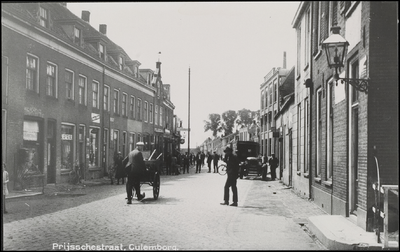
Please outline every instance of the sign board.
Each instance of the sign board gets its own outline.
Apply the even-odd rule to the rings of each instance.
[[[61,139],[64,140],[73,140],[73,138],[72,134],[61,134]]]
[[[184,144],[185,143],[185,139],[181,139],[180,142],[180,144]]]
[[[92,122],[96,123],[100,123],[100,114],[95,113],[91,113],[92,121]]]

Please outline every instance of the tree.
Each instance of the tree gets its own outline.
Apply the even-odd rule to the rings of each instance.
[[[214,137],[216,137],[218,132],[220,132],[222,131],[221,116],[218,114],[212,113],[214,114],[209,114],[209,121],[204,121],[205,125],[204,126],[205,133],[206,132],[209,130],[211,130],[213,134]]]
[[[238,111],[238,118],[236,120],[237,125],[246,126],[250,125],[255,118],[253,116],[254,112],[251,111],[247,109],[242,108],[244,109]]]
[[[237,114],[236,111],[231,110],[225,111],[227,112],[222,113],[222,118],[224,122],[222,125],[222,126],[224,130],[224,135],[226,136],[233,133],[233,130],[236,118],[237,118]]]

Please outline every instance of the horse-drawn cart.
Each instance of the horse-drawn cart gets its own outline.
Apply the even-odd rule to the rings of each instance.
[[[140,185],[145,184],[147,184],[153,187],[153,197],[154,199],[158,199],[160,188],[160,179],[159,168],[162,164],[161,160],[157,159],[155,160],[145,160],[146,168],[146,170],[140,181]]]

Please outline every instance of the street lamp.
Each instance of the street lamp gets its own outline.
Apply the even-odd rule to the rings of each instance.
[[[338,68],[340,72],[340,67],[344,67],[344,59],[347,52],[348,46],[349,44],[347,40],[342,37],[339,33],[341,28],[338,26],[334,26],[330,28],[332,33],[328,38],[322,42],[322,46],[325,50],[326,55],[328,64],[330,68],[335,68],[334,78],[336,81],[336,85],[338,80],[341,80],[342,84],[346,83],[352,85],[356,89],[362,92],[368,93],[369,79],[339,78]]]

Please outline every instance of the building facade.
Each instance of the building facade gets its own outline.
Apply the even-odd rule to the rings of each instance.
[[[115,154],[120,151],[125,157],[135,146],[136,142],[143,141],[147,152],[155,149],[160,153],[173,148],[178,136],[174,128],[174,106],[170,99],[170,85],[163,85],[161,78],[161,62],[157,62],[155,71],[143,71],[139,70],[140,62],[130,59],[124,50],[109,39],[106,34],[106,25],[100,25],[99,32],[90,25],[90,13],[82,10],[82,18],[77,17],[68,10],[65,3],[2,3],[2,160],[7,166],[11,181],[11,189],[21,189],[22,185],[21,177],[25,171],[38,170],[45,178],[45,183],[61,183],[66,182],[71,171],[78,166],[84,179],[98,178],[106,175],[113,163]]]
[[[373,214],[372,207],[375,202],[375,195],[372,186],[378,179],[378,172],[381,184],[398,185],[398,56],[397,3],[353,1],[315,1],[313,2],[301,2],[293,22],[293,27],[297,33],[297,71],[300,75],[295,88],[297,107],[302,100],[305,103],[296,110],[302,114],[292,119],[305,118],[298,128],[304,127],[304,137],[300,136],[293,146],[294,150],[296,143],[304,146],[301,151],[293,154],[293,159],[304,160],[304,166],[301,161],[293,168],[298,170],[300,178],[308,176],[308,180],[303,181],[303,186],[296,190],[305,190],[305,186],[308,181],[310,198],[327,213],[342,215],[350,218],[365,230],[371,231],[373,227]],[[349,44],[343,67],[338,70],[339,77],[351,79],[367,79],[369,84],[367,92],[362,91],[355,85],[348,82],[344,84],[334,79],[335,69],[329,68],[322,42],[330,36],[330,28],[334,26],[339,26],[341,36],[347,40]],[[375,156],[379,162],[379,170],[376,164]],[[293,128],[299,124],[294,121]]]

